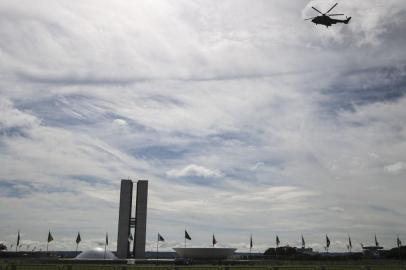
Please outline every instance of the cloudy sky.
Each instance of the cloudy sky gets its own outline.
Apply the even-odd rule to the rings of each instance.
[[[385,247],[394,247],[397,234],[406,243],[406,182],[406,4],[404,0],[341,0],[334,11],[352,16],[350,25],[318,26],[302,19],[316,15],[311,6],[327,11],[334,1],[282,0],[120,0],[50,1],[0,0],[0,240],[10,245],[15,242],[17,230],[21,230],[23,245],[44,247],[48,229],[52,230],[55,240],[49,248],[72,250],[77,232],[82,232],[82,249],[100,245],[104,240],[105,231],[110,233],[110,249],[115,250],[120,178],[149,179],[149,201],[147,234],[148,250],[154,249],[157,231],[166,237],[161,249],[182,245],[184,228],[192,235],[191,246],[210,246],[213,232],[221,246],[232,246],[247,252],[252,232],[255,252],[275,245],[275,234],[279,236],[282,244],[298,245],[303,234],[308,245],[321,251],[326,232],[332,240],[331,250],[345,250],[347,234],[351,235],[355,251],[360,249],[359,243],[372,244],[374,234]]]

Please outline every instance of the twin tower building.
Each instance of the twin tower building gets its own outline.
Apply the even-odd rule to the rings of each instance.
[[[147,213],[148,181],[146,180],[140,180],[136,182],[136,194],[135,217],[132,217],[132,212],[133,190],[135,183],[131,180],[121,180],[120,200],[119,211],[117,246],[117,256],[123,259],[132,257],[137,259],[141,259],[145,258],[146,229]]]

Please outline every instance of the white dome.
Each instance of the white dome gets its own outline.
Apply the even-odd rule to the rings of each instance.
[[[105,252],[104,248],[99,247],[91,250],[89,250],[82,252],[74,258],[76,259],[83,260],[104,260],[102,259],[110,260],[114,260],[118,259],[112,252],[107,250],[106,252]]]

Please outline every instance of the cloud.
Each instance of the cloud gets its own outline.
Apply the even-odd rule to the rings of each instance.
[[[39,124],[41,121],[34,116],[23,112],[13,107],[12,102],[8,99],[0,97],[0,133],[4,135],[11,135],[11,133],[21,131],[25,129],[30,129],[30,128]]]
[[[127,121],[123,119],[115,119],[113,122],[118,125],[121,126],[125,126],[127,125]]]
[[[194,176],[206,178],[216,177],[220,177],[221,173],[217,171],[206,168],[195,164],[191,164],[181,169],[177,169],[169,170],[166,174],[170,177],[183,177]]]
[[[397,174],[401,173],[401,171],[405,170],[406,166],[406,164],[402,162],[396,162],[398,163],[391,164],[384,167],[385,171],[392,174]]]
[[[286,243],[296,244],[303,233],[310,246],[322,248],[325,231],[331,235],[335,250],[345,250],[344,242],[349,232],[359,242],[369,239],[371,231],[378,233],[386,246],[392,245],[393,234],[404,233],[404,211],[397,206],[404,205],[405,116],[406,100],[404,32],[406,6],[402,0],[390,0],[383,5],[378,1],[341,1],[336,10],[353,17],[350,24],[326,28],[303,22],[301,16],[312,15],[310,6],[328,7],[335,2],[315,1],[199,1],[120,1],[51,2],[43,0],[28,10],[26,1],[0,2],[0,95],[0,187],[0,219],[6,221],[0,232],[8,242],[15,241],[15,228],[21,229],[27,242],[42,242],[51,226],[56,238],[55,248],[72,249],[77,231],[83,232],[83,247],[91,247],[102,241],[107,230],[114,244],[117,226],[119,183],[121,178],[150,179],[147,240],[152,244],[159,230],[172,245],[181,244],[184,227],[190,228],[196,246],[203,246],[214,231],[223,244],[247,250],[249,235],[254,233],[256,249],[263,251],[275,241],[269,233],[277,233]],[[33,223],[26,227],[27,218]]]

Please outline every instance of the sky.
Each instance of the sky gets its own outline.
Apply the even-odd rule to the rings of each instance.
[[[308,246],[322,251],[327,233],[331,241],[330,251],[345,251],[349,234],[355,250],[360,250],[360,244],[373,244],[374,234],[385,248],[395,247],[397,234],[406,243],[405,177],[406,172],[406,2],[402,0],[340,0],[334,12],[353,16],[349,25],[338,24],[328,28],[303,20],[316,15],[311,5],[326,12],[335,1],[283,0],[122,0],[118,1],[96,0],[72,1],[63,0],[13,1],[0,0],[0,242],[15,245],[17,230],[21,231],[22,249],[44,248],[49,229],[55,240],[49,244],[51,250],[74,250],[77,232],[81,232],[80,250],[104,244],[105,232],[109,233],[109,249],[115,250],[116,243],[120,179],[149,179],[149,191],[147,233],[147,250],[154,250],[158,231],[165,239],[159,249],[170,251],[172,247],[182,246],[185,228],[193,239],[187,245],[198,247],[210,246],[213,233],[220,246],[249,250],[249,238],[252,233],[255,253],[274,246],[276,234],[283,245],[300,246],[302,234]]]

